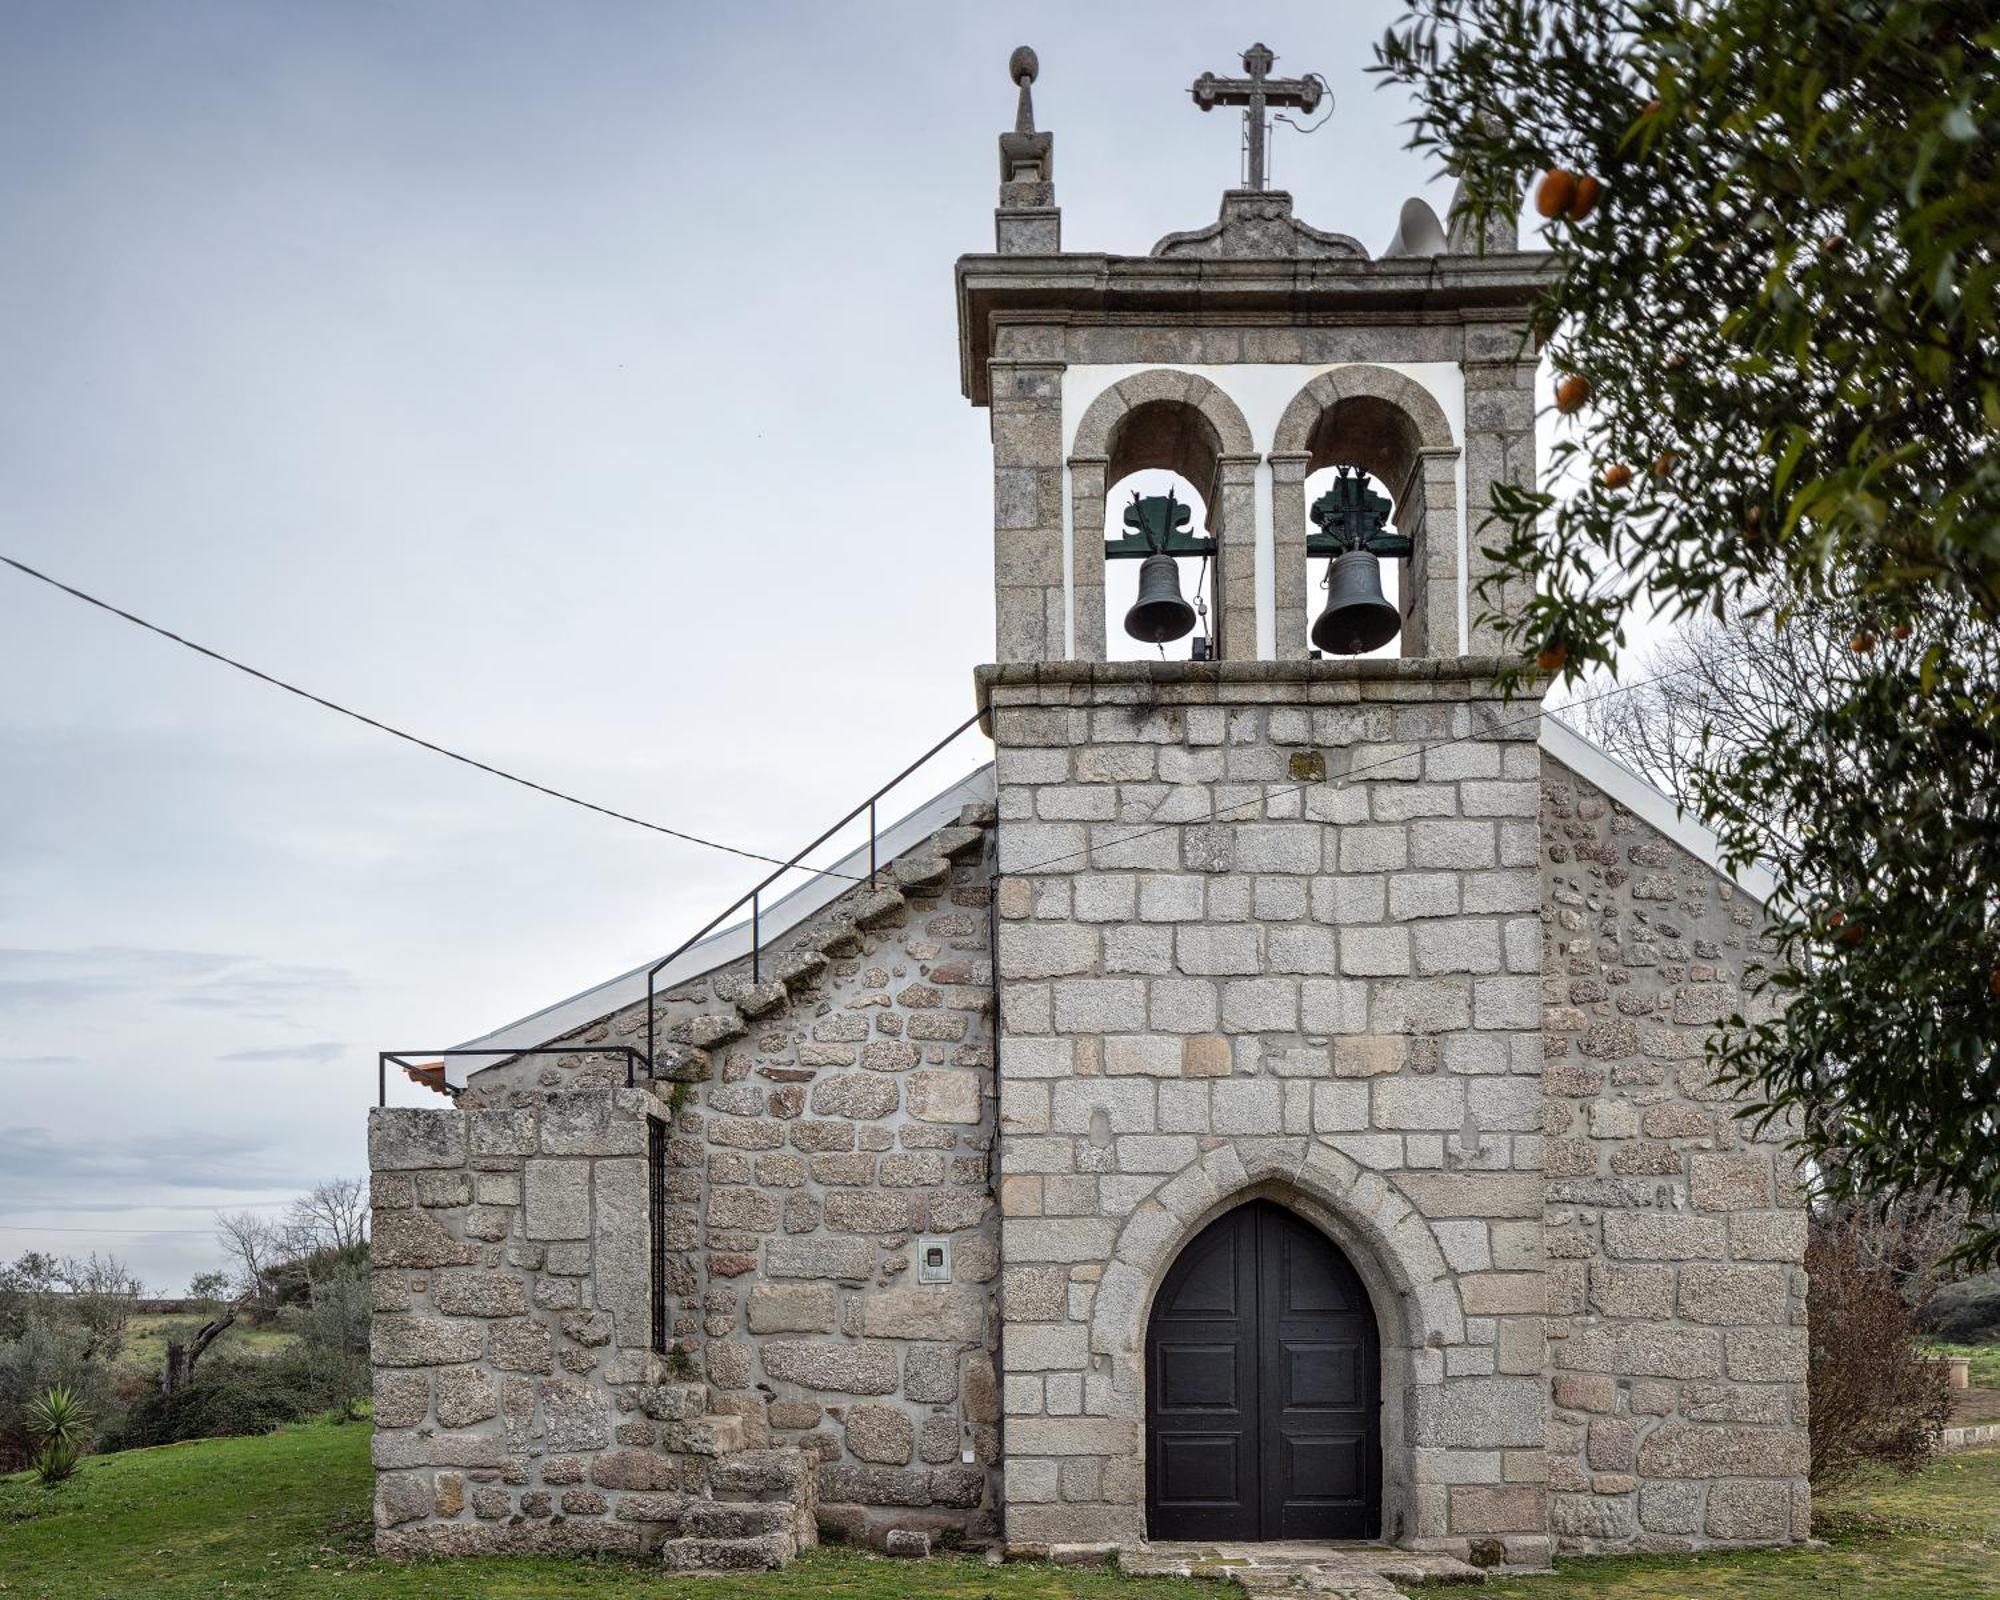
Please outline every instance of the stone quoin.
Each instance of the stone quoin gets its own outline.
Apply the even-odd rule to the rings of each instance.
[[[996,646],[972,685],[994,760],[888,830],[874,882],[828,881],[763,910],[755,971],[741,929],[699,943],[664,973],[650,1073],[601,1050],[648,1043],[644,973],[612,981],[470,1044],[552,1051],[450,1065],[449,1102],[372,1114],[376,1527],[385,1554],[645,1549],[680,1570],[778,1566],[825,1529],[902,1554],[958,1539],[1026,1552],[1128,1551],[1178,1538],[1364,1538],[1436,1559],[1534,1568],[1556,1551],[1672,1551],[1807,1537],[1804,1214],[1780,1127],[1757,1134],[1707,1068],[1705,1040],[1746,1006],[1765,884],[1724,873],[1712,838],[1499,675],[1510,607],[1478,537],[1499,486],[1533,480],[1536,360],[1525,321],[1549,267],[1499,223],[1480,233],[1411,201],[1384,256],[1300,222],[1259,166],[1210,226],[1170,235],[1141,257],[1064,252],[1033,51],[1019,50],[992,251],[956,263],[962,390],[991,419]],[[1191,488],[1211,560],[1207,660],[1108,661],[1104,545],[1137,471],[1170,471]],[[1393,504],[1399,655],[1321,660],[1311,646],[1308,480],[1330,467],[1362,470]],[[1202,104],[1318,104],[1317,79],[1275,79],[1262,46]]]

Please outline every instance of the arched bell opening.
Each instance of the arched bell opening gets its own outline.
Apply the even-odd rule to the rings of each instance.
[[[1258,457],[1239,409],[1216,385],[1192,373],[1154,368],[1121,380],[1094,399],[1077,422],[1068,459],[1071,529],[1071,654],[1083,659],[1191,659],[1200,637],[1210,659],[1255,656],[1254,507]],[[1157,555],[1172,560],[1155,562],[1150,593],[1173,619],[1192,624],[1170,638],[1132,638],[1125,626],[1145,579],[1146,559]],[[1142,502],[1160,502],[1134,511],[1134,490]],[[1176,592],[1186,611],[1169,603]]]
[[[1437,398],[1406,374],[1388,368],[1360,364],[1330,369],[1307,384],[1288,405],[1272,440],[1273,509],[1280,657],[1300,658],[1313,651],[1311,634],[1325,607],[1327,566],[1347,541],[1332,539],[1311,513],[1338,481],[1341,466],[1367,477],[1367,491],[1390,503],[1373,562],[1381,594],[1396,606],[1399,624],[1394,640],[1357,653],[1411,657],[1458,654],[1462,641],[1457,483],[1458,449]],[[1370,564],[1359,559],[1348,562],[1347,581],[1354,584]],[[1351,518],[1341,523],[1343,533],[1352,534]]]
[[[1382,1334],[1368,1288],[1348,1256],[1326,1231],[1271,1198],[1253,1198],[1224,1212],[1188,1240],[1162,1276],[1147,1320],[1144,1364],[1147,1537],[1154,1540],[1375,1539],[1383,1533]]]
[[[1382,482],[1351,462],[1341,461],[1310,472],[1303,483],[1307,525],[1305,602],[1302,623],[1310,652],[1326,659],[1352,657],[1394,658],[1407,653],[1404,596],[1408,589],[1410,542],[1398,528],[1395,503]],[[1302,619],[1293,616],[1288,625],[1296,630]]]
[[[1207,496],[1179,472],[1151,469],[1134,472],[1114,483],[1104,499],[1105,556],[1103,564],[1104,660],[1213,659],[1218,615],[1215,543]],[[1171,565],[1166,571],[1147,557],[1157,546]]]

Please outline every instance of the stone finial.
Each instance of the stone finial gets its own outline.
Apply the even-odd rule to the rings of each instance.
[[[1036,131],[1031,87],[1039,75],[1039,61],[1032,47],[1020,46],[1012,53],[1008,65],[1010,80],[1019,86],[1015,128],[999,136],[1000,187],[996,221],[996,248],[999,253],[1048,254],[1060,251],[1060,210],[1055,206],[1052,175],[1053,135]]]

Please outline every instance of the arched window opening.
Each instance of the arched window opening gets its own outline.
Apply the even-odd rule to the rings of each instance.
[[[1398,508],[1383,482],[1352,461],[1334,460],[1318,466],[1305,478],[1304,495],[1308,511],[1307,555],[1308,571],[1302,627],[1309,641],[1332,599],[1341,600],[1342,620],[1320,634],[1332,648],[1311,647],[1312,655],[1329,657],[1396,658],[1408,647],[1400,625],[1406,611],[1409,540],[1398,525]],[[1390,636],[1370,649],[1348,650],[1328,636],[1371,627]],[[1358,549],[1370,550],[1374,561],[1350,563],[1335,596],[1334,573],[1341,554]],[[1386,607],[1379,620],[1371,622],[1365,602],[1370,578]]]
[[[1208,551],[1180,553],[1190,547],[1215,543],[1207,499],[1186,476],[1174,471],[1152,468],[1130,472],[1112,482],[1105,503],[1104,619],[1106,660],[1214,659],[1217,581],[1213,556]],[[1164,540],[1173,564],[1174,590],[1190,609],[1193,627],[1178,637],[1158,644],[1132,635],[1126,626],[1138,601],[1147,564],[1144,558]],[[1157,601],[1157,587],[1148,596]]]

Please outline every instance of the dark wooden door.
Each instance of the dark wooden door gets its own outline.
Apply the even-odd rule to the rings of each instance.
[[[1360,1280],[1338,1247],[1307,1223],[1269,1201],[1253,1201],[1225,1214],[1190,1242],[1167,1271],[1146,1332],[1148,1534],[1155,1539],[1373,1539],[1380,1534],[1379,1355],[1374,1315]]]

